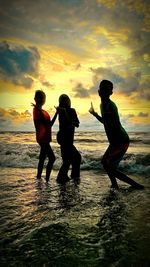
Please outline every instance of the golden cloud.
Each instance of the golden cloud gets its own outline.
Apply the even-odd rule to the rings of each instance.
[[[1,123],[6,123],[11,122],[13,124],[19,124],[23,122],[31,121],[32,117],[31,113],[27,110],[23,112],[19,112],[14,109],[8,109],[8,110],[0,108],[0,119]]]

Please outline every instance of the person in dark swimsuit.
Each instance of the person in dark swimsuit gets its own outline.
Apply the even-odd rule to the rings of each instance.
[[[112,187],[117,188],[118,188],[118,186],[116,178],[129,184],[133,187],[137,189],[142,189],[145,187],[144,186],[136,182],[126,175],[117,169],[118,166],[120,161],[121,161],[129,146],[129,137],[127,133],[123,127],[122,127],[119,116],[117,107],[114,102],[110,100],[110,95],[112,95],[113,91],[113,86],[112,82],[107,80],[102,80],[99,87],[98,93],[101,99],[101,103],[100,108],[101,112],[101,116],[98,115],[95,111],[91,102],[91,107],[89,111],[92,115],[96,117],[100,122],[104,124],[104,128],[109,142],[109,145],[103,157],[101,162],[109,177],[111,181]]]
[[[77,115],[77,114],[74,108],[71,108],[71,103],[70,99],[67,94],[62,94],[59,98],[59,107],[57,108],[58,112],[59,122],[59,130],[57,134],[57,142],[59,143],[61,151],[62,161],[62,166],[61,166],[57,177],[57,181],[62,183],[67,181],[69,180],[68,173],[70,165],[72,165],[71,176],[74,180],[75,180],[79,179],[80,175],[81,156],[79,152],[74,145],[74,139],[75,127],[79,127],[79,121]]]
[[[45,93],[41,90],[36,90],[34,99],[36,104],[33,104],[33,119],[35,127],[36,133],[36,140],[37,142],[40,146],[40,150],[38,167],[37,174],[37,178],[40,179],[42,174],[44,163],[47,156],[48,158],[48,163],[46,167],[46,181],[48,182],[50,177],[51,171],[55,160],[55,156],[53,151],[50,145],[51,140],[52,142],[51,132],[51,128],[55,121],[57,116],[57,108],[55,114],[52,120],[51,120],[50,116],[47,111],[43,110],[42,107],[46,101],[46,97]]]

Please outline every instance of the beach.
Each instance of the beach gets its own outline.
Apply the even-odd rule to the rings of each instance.
[[[57,158],[49,183],[45,182],[44,173],[41,180],[36,180],[36,168],[38,160],[38,146],[35,142],[35,138],[33,133],[1,133],[1,156],[0,169],[1,173],[0,186],[1,193],[0,212],[1,224],[0,222],[1,240],[1,266],[68,266],[109,267],[116,266],[145,267],[149,266],[150,260],[149,250],[150,244],[149,234],[150,230],[150,218],[149,201],[150,197],[149,188],[149,135],[140,133],[131,133],[132,141],[130,149],[120,167],[136,181],[143,184],[146,188],[143,190],[134,190],[126,184],[119,182],[119,190],[111,189],[109,180],[100,163],[100,158],[107,146],[107,141],[104,135],[99,133],[77,133],[75,143],[82,155],[81,174],[80,181],[76,182],[71,179],[66,184],[61,185],[56,182],[56,178],[61,160],[59,148],[54,138],[52,145]],[[96,144],[99,137],[99,148]]]

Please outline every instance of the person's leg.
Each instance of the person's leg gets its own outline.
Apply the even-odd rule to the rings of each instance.
[[[81,159],[81,155],[74,145],[73,144],[72,151],[72,158],[71,162],[72,166],[71,177],[74,178],[79,178],[80,176],[80,169]]]
[[[117,181],[114,174],[110,172],[106,169],[105,169],[107,173],[107,175],[108,175],[111,182],[111,187],[114,188],[119,188]]]
[[[55,161],[55,156],[53,151],[49,143],[48,145],[47,143],[46,148],[46,152],[48,153],[46,153],[48,157],[48,163],[46,167],[46,181],[48,182],[49,180],[53,165]]]
[[[123,157],[125,153],[127,150],[129,144],[122,144],[121,146],[115,147],[109,146],[106,157],[104,158],[103,163],[102,161],[104,167],[108,174],[112,182],[112,186],[116,186],[115,185],[114,179],[118,178],[120,180],[128,184],[137,189],[142,189],[145,187],[136,182],[128,176],[123,173],[117,169],[119,163]]]
[[[37,178],[40,179],[42,174],[44,163],[46,157],[46,153],[45,146],[42,144],[40,144],[41,149],[40,150],[39,159],[37,173]]]
[[[110,179],[111,183],[111,187],[114,188],[118,189],[119,187],[117,181],[115,177],[115,175],[110,172],[106,170],[107,173]]]
[[[116,169],[117,170],[113,170],[113,168],[111,171],[115,176],[116,177],[120,180],[125,182],[126,183],[127,183],[133,187],[133,188],[138,189],[144,189],[144,186],[136,182],[132,179],[123,173]]]
[[[111,186],[114,188],[118,188],[118,185],[114,174],[113,174],[108,170],[108,166],[110,159],[111,151],[111,149],[112,151],[111,146],[109,146],[103,156],[101,162],[105,170],[106,171],[111,182]]]
[[[68,172],[71,162],[70,152],[71,148],[69,147],[69,143],[67,147],[67,145],[61,145],[61,152],[62,160],[62,164],[59,170],[57,177],[57,181],[60,182],[66,182],[68,179],[69,181]]]

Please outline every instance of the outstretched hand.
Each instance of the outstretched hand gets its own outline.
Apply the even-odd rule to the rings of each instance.
[[[54,107],[58,113],[59,106],[58,108],[58,106],[56,107],[55,105]]]
[[[36,105],[37,104],[31,103],[31,106],[35,107]]]
[[[56,107],[55,105],[54,107],[56,110],[58,114],[60,110],[64,110],[66,109],[58,106]]]
[[[95,113],[95,109],[94,111],[93,103],[91,101],[91,106],[89,110],[89,111],[93,116]]]

